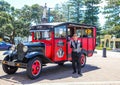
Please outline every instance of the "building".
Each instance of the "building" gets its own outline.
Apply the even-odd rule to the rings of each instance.
[[[120,38],[116,38],[115,36],[109,35],[105,35],[103,40],[102,38],[100,41],[100,45],[105,48],[108,47],[114,49],[112,50],[116,49],[120,49]]]

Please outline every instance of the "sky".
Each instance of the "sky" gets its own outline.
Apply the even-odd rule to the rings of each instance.
[[[46,5],[45,4],[46,2],[48,7],[53,7],[57,4],[60,4],[66,2],[68,0],[3,0],[6,1],[16,8],[20,8],[24,6],[25,4],[31,6],[32,4],[36,4],[36,3],[42,6]]]
[[[69,0],[3,0],[6,1],[12,5],[10,6],[14,6],[16,8],[21,8],[25,5],[27,5],[31,6],[32,4],[36,4],[36,3],[42,6],[46,5],[44,4],[47,3],[47,7],[54,8],[56,4],[60,4],[65,2]],[[98,16],[99,16],[99,21],[102,27],[104,25],[105,21],[104,15],[100,13]],[[106,6],[105,0],[101,0],[104,2],[100,4],[100,7],[104,7],[105,4]]]

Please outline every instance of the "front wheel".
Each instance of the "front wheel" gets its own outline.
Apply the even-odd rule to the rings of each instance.
[[[36,57],[30,60],[29,61],[27,67],[27,74],[30,79],[35,79],[39,77],[42,69],[42,62],[40,58]]]
[[[6,65],[7,64],[2,64],[3,71],[8,74],[14,74],[18,69],[18,67]],[[9,59],[9,56],[7,56],[3,59],[6,61],[10,60]]]
[[[83,54],[82,54],[80,59],[81,65],[81,67],[84,67],[86,64],[86,56]]]

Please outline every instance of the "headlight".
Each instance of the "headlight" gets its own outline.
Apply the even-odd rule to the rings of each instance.
[[[26,46],[24,46],[23,49],[24,52],[27,52],[28,51],[28,47]]]
[[[15,50],[15,45],[11,45],[13,46],[9,49],[13,51]]]

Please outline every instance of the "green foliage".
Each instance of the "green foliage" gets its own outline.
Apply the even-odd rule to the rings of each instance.
[[[88,24],[94,25],[98,27],[99,26],[98,19],[99,19],[98,16],[99,12],[100,12],[98,4],[100,4],[100,1],[102,0],[85,0],[85,4],[86,8],[85,13],[85,17],[83,23]]]
[[[84,11],[80,9],[84,6],[84,1],[82,0],[69,0],[67,3],[68,10],[69,14],[68,13],[69,19],[69,21],[80,23],[83,19],[83,13]]]
[[[39,4],[35,4],[31,6],[26,5],[20,9],[14,9],[16,8],[9,6],[11,5],[3,0],[1,1],[0,2],[0,37],[5,38],[3,37],[7,37],[11,40],[8,42],[14,43],[14,38],[17,36],[21,37],[28,36],[29,34],[29,28],[32,23],[36,24],[40,24],[41,22],[43,7],[38,5]]]
[[[99,25],[98,21],[99,17],[98,19],[98,15],[100,12],[98,4],[99,5],[101,1],[102,0],[68,0],[68,2],[64,3],[62,6],[63,11],[62,12],[67,20],[67,21],[81,23],[92,25],[98,26],[97,27],[98,29],[100,25]]]
[[[9,12],[10,10],[10,4],[9,3],[4,1],[5,0],[1,0],[0,3],[0,11]]]
[[[111,34],[111,33],[117,36],[118,37],[120,37],[119,32],[120,34],[120,9],[119,11],[120,7],[120,0],[105,0],[107,1],[107,5],[104,9],[104,13],[106,16],[107,22],[106,20],[105,29],[109,29],[109,32],[107,33]]]
[[[33,4],[32,6],[24,5],[21,9],[17,9],[13,7],[8,3],[3,0],[1,0],[0,3],[0,35],[6,36],[10,38],[10,42],[13,43],[14,43],[14,38],[17,36],[21,37],[28,36],[29,34],[29,28],[33,23],[36,24],[40,24],[41,22],[43,11],[43,7],[37,4]],[[98,18],[97,16],[99,12],[99,8],[94,6],[100,3],[100,1],[96,0],[67,0],[69,1],[63,4],[62,3],[62,7],[58,4],[57,4],[55,9],[50,11],[50,15],[54,17],[53,23],[54,22],[63,22],[67,21],[81,23],[96,25],[98,28]],[[86,10],[80,9],[83,8],[85,6],[86,8]]]
[[[33,22],[34,20],[34,23],[39,24],[41,23],[42,15],[43,11],[43,7],[38,5],[39,4],[35,4],[31,6],[31,18]]]

